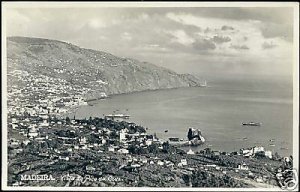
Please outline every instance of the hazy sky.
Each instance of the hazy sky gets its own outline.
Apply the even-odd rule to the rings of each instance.
[[[211,75],[230,74],[263,74],[288,75],[292,73],[293,8],[287,8],[22,8],[7,9],[7,36],[25,36],[55,39],[69,42],[84,48],[89,48],[109,52],[118,56],[130,57],[149,62],[172,69],[178,72],[185,72]]]

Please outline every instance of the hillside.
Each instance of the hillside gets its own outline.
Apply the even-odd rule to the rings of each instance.
[[[199,80],[193,76],[188,74],[178,74],[165,68],[159,67],[149,63],[127,58],[121,58],[108,53],[94,50],[81,48],[72,44],[54,40],[36,38],[20,37],[7,37],[7,44],[8,71],[17,70],[21,70],[26,71],[31,74],[42,74],[50,77],[63,79],[77,86],[86,87],[92,90],[85,96],[89,99],[97,99],[102,91],[108,95],[134,92],[138,91],[162,89],[182,87],[197,86],[201,83]]]

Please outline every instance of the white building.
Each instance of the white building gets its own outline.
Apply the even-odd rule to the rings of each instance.
[[[265,151],[265,156],[271,159],[272,157],[272,151]]]
[[[122,148],[123,149],[119,149],[118,152],[124,154],[128,154],[130,152],[126,149]]]
[[[238,167],[238,169],[243,170],[247,170],[250,168],[245,164],[247,163],[242,163],[244,164],[239,164]]]
[[[253,150],[249,149],[241,149],[241,152],[243,156],[248,157],[253,155]]]
[[[152,140],[148,140],[150,139],[146,140],[146,145],[148,146],[152,144]]]
[[[160,160],[156,163],[161,166],[164,165],[164,162]]]
[[[86,137],[83,137],[79,139],[80,144],[85,144],[86,142]]]
[[[23,144],[28,145],[30,142],[30,140],[26,139],[28,140],[24,140],[23,143]]]
[[[47,120],[43,120],[43,122],[39,125],[42,127],[49,127],[49,122],[48,124]]]
[[[190,148],[188,152],[187,153],[187,154],[191,154],[191,155],[195,154],[194,151],[193,152]]]
[[[187,165],[187,160],[185,159],[181,159],[181,163],[183,166]]]
[[[67,161],[69,161],[69,157],[59,156],[59,159]]]
[[[120,132],[119,138],[120,142],[127,140],[126,139],[126,134],[125,130],[122,129]]]
[[[264,147],[260,146],[255,146],[253,149],[253,154],[255,154],[259,152],[263,152],[264,151]]]
[[[37,137],[38,135],[38,133],[36,129],[34,128],[33,128],[29,130],[28,136],[31,137]]]
[[[108,151],[113,152],[114,152],[114,147],[110,146],[109,148],[108,146]]]

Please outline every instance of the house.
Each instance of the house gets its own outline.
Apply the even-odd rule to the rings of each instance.
[[[253,174],[250,170],[248,174],[249,178],[254,178],[254,172]]]
[[[124,154],[128,154],[130,152],[126,149],[122,148],[118,150],[118,152]]]
[[[86,171],[95,171],[97,169],[93,167],[94,166],[88,165],[85,167]]]
[[[265,156],[271,159],[272,157],[272,151],[265,151]]]
[[[241,154],[246,157],[249,157],[253,155],[253,150],[249,149],[241,149]]]
[[[143,164],[147,163],[147,159],[145,158],[141,158],[140,160]]]
[[[164,162],[160,160],[157,162],[158,165],[163,166],[164,164]]]
[[[17,124],[13,123],[12,125],[12,129],[15,129],[19,126]]]
[[[14,139],[13,138],[10,142],[10,145],[13,146],[18,146],[20,144],[18,140]]]
[[[132,168],[136,168],[141,167],[141,165],[136,163],[131,165]]]
[[[26,139],[28,140],[24,140],[23,143],[24,145],[28,145],[30,142],[30,140]]]
[[[187,164],[187,160],[185,159],[181,159],[181,162],[180,163],[184,166],[188,165]]]
[[[122,129],[119,134],[119,138],[120,142],[122,142],[126,140],[126,133],[124,129]]]
[[[263,178],[260,176],[256,178],[256,182],[261,183],[263,182]]]
[[[146,140],[145,144],[148,146],[150,146],[152,144],[152,140],[148,140],[150,139]]]
[[[290,158],[289,157],[285,157],[283,158],[284,162],[288,163],[289,161],[290,163]]]
[[[218,156],[220,155],[220,151],[213,151],[213,153],[212,151],[213,155]]]
[[[238,169],[243,170],[247,170],[250,168],[245,164],[247,163],[242,163],[244,164],[239,164],[238,167]]]
[[[62,160],[69,161],[69,157],[65,156],[59,156],[59,159]]]
[[[255,146],[253,149],[253,154],[255,154],[259,152],[264,152],[264,147],[260,146]]]
[[[108,149],[108,151],[113,152],[114,152],[114,147],[113,146],[109,146]]]
[[[31,128],[33,129],[30,129],[28,133],[28,137],[37,137],[38,135],[38,133],[36,129],[35,128]]]
[[[12,123],[17,123],[17,119],[15,118],[13,118],[11,119]]]
[[[194,151],[193,152],[190,148],[189,151],[186,153],[191,155],[195,154]]]
[[[174,163],[173,163],[169,161],[170,162],[166,162],[166,166],[169,167],[173,168],[174,167]]]
[[[84,144],[88,141],[86,141],[86,137],[81,137],[79,140],[80,144]]]
[[[105,144],[107,141],[104,139],[102,139],[101,142],[101,144]]]
[[[48,124],[47,120],[43,120],[43,122],[39,125],[42,127],[49,127],[49,122]]]

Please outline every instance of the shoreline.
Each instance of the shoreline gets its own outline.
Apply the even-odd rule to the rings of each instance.
[[[180,87],[167,88],[159,89],[150,89],[146,90],[136,91],[121,93],[116,93],[107,95],[107,97],[105,98],[92,99],[91,101],[87,101],[88,103],[91,102],[102,101],[100,100],[108,99],[112,98],[116,96],[129,95],[138,93],[142,93],[153,92],[160,91],[173,90],[185,88],[204,88],[206,87],[198,86],[193,86],[185,87],[187,86],[184,86]]]

